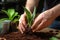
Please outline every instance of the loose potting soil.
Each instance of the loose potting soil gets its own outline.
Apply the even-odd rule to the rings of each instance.
[[[49,37],[50,39],[53,35],[54,36],[60,32],[57,30],[51,30],[48,32],[36,32],[32,33],[34,32],[30,33],[27,33],[21,34],[20,31],[17,30],[16,32],[13,31],[3,35],[0,35],[0,40],[49,40]],[[46,29],[46,31],[47,31],[47,30]],[[53,33],[53,31],[54,31],[54,32]]]
[[[49,38],[53,36],[53,33],[42,33],[44,32],[36,33],[37,32],[30,34],[22,34],[18,31],[16,32],[12,32],[8,34],[2,35],[0,35],[0,40],[48,40]]]

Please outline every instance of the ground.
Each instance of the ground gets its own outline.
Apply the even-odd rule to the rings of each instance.
[[[49,29],[49,30],[47,28],[46,29],[44,29],[44,33],[42,29],[40,33],[37,32],[37,33],[32,33],[32,34],[21,34],[20,31],[12,32],[4,35],[0,35],[0,40],[3,40],[4,39],[4,40],[49,40],[49,38],[60,32],[59,30]],[[53,31],[55,31],[53,32]],[[50,30],[50,31],[49,31]],[[53,30],[53,31],[52,30]]]

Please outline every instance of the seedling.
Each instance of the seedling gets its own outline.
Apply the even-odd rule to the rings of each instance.
[[[27,8],[24,8],[24,10],[26,13],[28,23],[28,27],[31,27],[33,22],[36,15],[36,7],[34,7],[34,10],[32,14]]]
[[[15,12],[15,9],[9,9],[6,11],[7,10],[2,10],[2,12],[6,12],[5,13],[8,17],[9,18],[4,18],[0,19],[0,21],[7,20],[9,20],[15,22],[19,20],[20,16],[21,15],[18,15],[18,12]],[[19,18],[15,18],[17,15],[18,17]]]
[[[2,10],[2,12],[6,12],[4,13],[9,17],[0,19],[0,32],[1,34],[7,32],[9,29],[11,21],[12,22],[16,23],[19,19],[20,17],[20,15],[18,15],[18,12],[15,12],[15,9],[10,9],[6,10]],[[18,16],[17,17],[17,18],[14,17]]]
[[[24,11],[26,12],[27,20],[27,31],[26,29],[27,33],[31,32],[31,27],[33,22],[36,15],[36,7],[34,7],[34,10],[32,14],[28,9],[24,7]]]

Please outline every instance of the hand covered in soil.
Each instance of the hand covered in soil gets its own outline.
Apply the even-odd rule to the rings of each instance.
[[[19,20],[19,24],[18,28],[22,34],[24,32],[26,27],[27,27],[26,22],[26,15],[24,14],[22,14]]]
[[[39,31],[44,28],[49,26],[51,23],[52,25],[52,23],[57,16],[53,11],[49,10],[42,12],[35,20],[31,28],[33,32],[35,32]]]

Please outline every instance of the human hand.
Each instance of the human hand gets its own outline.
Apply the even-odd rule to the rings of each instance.
[[[23,31],[24,33],[26,26],[27,28],[26,19],[26,15],[24,14],[22,14],[19,20],[19,26],[18,27],[19,31],[23,34]]]
[[[39,15],[35,20],[31,28],[33,32],[37,32],[44,28],[49,26],[51,23],[52,25],[52,23],[57,16],[57,15],[52,12],[54,11],[48,10],[44,12]]]

